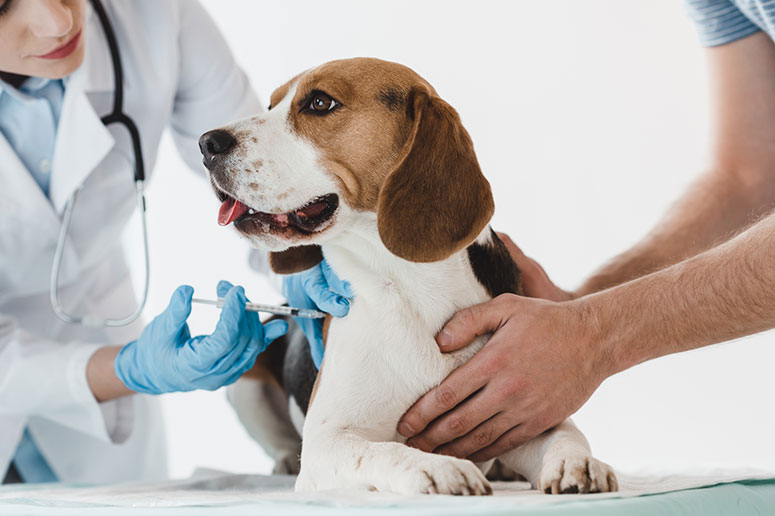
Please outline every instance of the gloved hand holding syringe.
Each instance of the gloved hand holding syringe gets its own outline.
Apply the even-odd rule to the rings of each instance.
[[[259,312],[263,312],[272,314],[313,319],[325,318],[327,314],[323,312],[311,309],[299,308],[286,306],[270,305],[248,302],[246,302],[245,311]],[[219,298],[216,300],[210,300],[194,298],[191,300],[196,303],[211,305],[223,308],[224,298]]]

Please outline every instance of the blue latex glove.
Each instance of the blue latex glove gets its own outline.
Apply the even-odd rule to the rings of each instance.
[[[242,287],[235,287],[222,280],[217,289],[218,296],[225,298],[220,318],[212,335],[191,336],[186,319],[190,315],[193,288],[185,285],[176,289],[166,310],[154,319],[143,331],[139,339],[124,346],[115,359],[114,368],[119,379],[131,390],[142,393],[153,394],[200,389],[214,390],[234,382],[255,363],[256,357],[270,342],[287,332],[287,323],[281,320],[273,321],[263,326],[256,312],[245,312],[246,297]]]
[[[292,307],[306,308],[324,311],[336,317],[344,317],[349,312],[349,301],[354,297],[349,283],[339,279],[333,271],[327,261],[323,260],[320,264],[310,269],[283,278],[282,292]],[[308,340],[313,361],[318,370],[322,362],[324,349],[322,336],[323,320],[319,319],[295,318]]]

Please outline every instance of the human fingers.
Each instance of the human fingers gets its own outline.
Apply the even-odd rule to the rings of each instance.
[[[340,295],[350,299],[354,297],[350,283],[346,281],[341,280],[331,267],[327,260],[323,260],[320,265],[323,274],[331,290]]]
[[[499,412],[495,397],[492,394],[492,390],[486,386],[451,410],[441,416],[420,433],[408,440],[407,445],[414,447],[427,452],[431,452],[468,434],[484,422],[492,418]]]
[[[173,293],[167,308],[158,317],[159,324],[157,327],[169,338],[173,338],[177,336],[183,328],[187,328],[186,321],[192,310],[191,301],[194,291],[193,287],[186,285],[181,285]]]
[[[283,334],[287,331],[287,323],[283,320],[275,320],[267,323],[264,327],[263,345],[259,340],[251,341],[239,355],[237,360],[234,360],[231,366],[220,374],[227,378],[221,385],[228,385],[235,382],[240,377],[254,366],[256,360],[259,354],[265,350],[269,343]],[[232,354],[237,355],[237,353]]]
[[[264,328],[262,324],[258,312],[245,310],[239,315],[240,333],[240,339],[251,339],[250,345],[253,345],[259,348],[259,353],[265,349],[269,342],[264,342]],[[220,280],[217,286],[217,294],[219,298],[223,297],[234,287],[231,283],[225,280]],[[246,302],[250,301],[246,296]]]
[[[252,338],[262,339],[263,337],[260,319],[258,313],[245,310],[239,315],[240,335],[241,339],[254,339]],[[224,280],[220,280],[216,290],[218,298],[224,298],[233,287],[235,286],[228,281]],[[250,301],[246,296],[246,302]]]
[[[228,281],[224,280],[220,280],[218,284],[216,289],[218,298],[224,298],[228,292],[233,288],[233,284]]]
[[[518,297],[508,294],[504,294],[486,302],[460,310],[448,321],[436,337],[437,342],[442,352],[454,351],[465,347],[476,337],[496,331],[510,314],[510,307],[507,299]]]
[[[508,234],[501,232],[496,232],[497,235],[504,244],[509,252],[512,258],[518,266],[525,261],[527,257],[517,245],[513,241]]]
[[[314,268],[305,272],[302,281],[302,286],[306,293],[319,309],[331,314],[336,317],[344,317],[349,312],[349,302],[345,297],[335,293],[329,287],[329,285],[320,265]]]
[[[242,287],[232,287],[225,296],[220,316],[213,333],[202,340],[200,345],[202,354],[214,361],[224,357],[240,343],[240,323],[245,310],[246,298]],[[229,365],[221,363],[220,366]]]
[[[496,439],[493,443],[477,452],[474,453],[466,458],[474,462],[485,462],[491,459],[516,448],[525,443],[540,433],[540,431],[536,431],[526,424],[520,424],[507,431]]]
[[[288,329],[288,325],[286,321],[281,319],[277,319],[269,322],[263,325],[264,340],[268,346],[271,342],[287,333]]]
[[[519,247],[504,233],[496,233],[503,242],[517,266],[521,272],[523,285],[525,294],[529,297],[540,298],[558,302],[571,300],[575,297],[570,293],[556,286],[544,269],[537,261],[525,255]]]
[[[460,458],[465,458],[485,448],[490,445],[501,436],[516,426],[509,415],[504,412],[500,412],[480,424],[463,436],[434,450],[436,453],[454,456]]]
[[[487,380],[477,366],[476,355],[474,358],[454,371],[439,385],[420,398],[401,418],[398,425],[398,432],[405,437],[412,437],[423,431],[431,422],[441,415],[451,410],[472,394],[484,386]]]
[[[245,346],[237,346],[228,351],[214,364],[209,372],[227,376],[235,374],[239,376],[251,368],[252,368],[258,355],[264,351],[272,341],[286,333],[288,328],[287,322],[281,319],[262,324],[259,319],[256,330],[251,339],[247,340]]]
[[[540,264],[535,260],[525,255],[523,251],[517,246],[507,234],[498,232],[497,234],[503,242],[512,258],[524,276],[528,276],[525,279],[535,282],[541,280],[550,282],[548,275]]]

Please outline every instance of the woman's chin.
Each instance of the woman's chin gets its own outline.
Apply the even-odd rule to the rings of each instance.
[[[85,47],[82,40],[77,48],[72,54],[61,60],[43,66],[44,70],[39,74],[34,75],[51,79],[61,79],[69,76],[77,70],[83,63],[85,55]]]

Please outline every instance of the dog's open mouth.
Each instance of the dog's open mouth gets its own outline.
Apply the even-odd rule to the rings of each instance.
[[[338,207],[339,202],[337,194],[328,194],[314,199],[305,205],[293,211],[278,214],[261,212],[256,210],[233,198],[218,188],[217,195],[222,202],[218,215],[218,224],[225,226],[233,222],[238,230],[250,233],[264,233],[270,231],[293,229],[303,233],[312,233],[318,231],[332,218]]]

